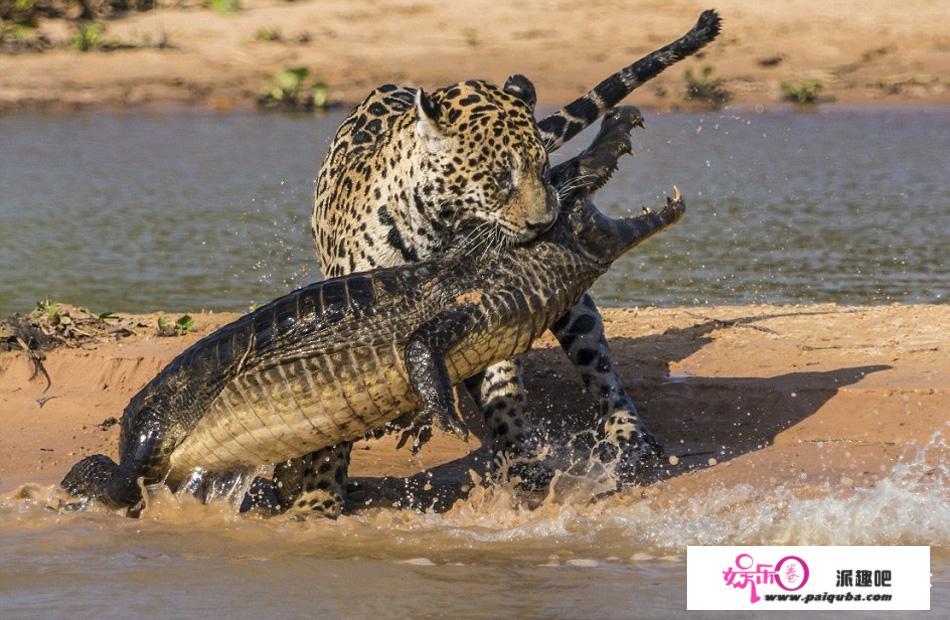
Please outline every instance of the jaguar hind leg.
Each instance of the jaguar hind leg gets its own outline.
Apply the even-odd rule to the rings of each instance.
[[[491,437],[490,451],[493,457],[491,471],[496,474],[507,461],[509,477],[518,477],[524,486],[531,488],[542,488],[547,485],[552,473],[538,458],[540,448],[538,439],[529,429],[524,410],[526,395],[522,379],[523,370],[520,360],[498,363],[466,381],[466,385],[483,414]]]
[[[616,449],[608,449],[607,453],[620,451],[621,476],[631,473],[638,461],[662,454],[662,448],[644,424],[633,401],[626,392],[620,374],[610,356],[602,318],[590,294],[586,295],[551,327],[552,331],[571,360],[578,369],[587,388],[595,392],[599,406],[599,439]]]
[[[280,509],[289,514],[322,516],[335,519],[342,514],[345,500],[345,486],[352,444],[347,441],[277,465],[274,472],[274,490]]]

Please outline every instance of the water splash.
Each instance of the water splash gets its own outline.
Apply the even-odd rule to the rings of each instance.
[[[680,557],[688,544],[813,544],[818,545],[923,544],[950,548],[950,505],[947,501],[950,466],[946,442],[938,434],[924,447],[914,448],[887,475],[865,489],[841,485],[786,486],[714,484],[693,492],[639,486],[603,498],[603,477],[595,483],[574,477],[556,479],[545,500],[533,507],[508,485],[486,485],[475,475],[469,495],[443,512],[373,507],[333,521],[282,518],[264,519],[237,515],[227,499],[204,505],[191,497],[176,497],[166,490],[153,490],[140,520],[119,518],[100,508],[80,513],[58,512],[65,496],[55,487],[26,485],[0,498],[0,534],[15,528],[88,528],[94,521],[101,536],[110,537],[134,527],[175,535],[179,545],[208,549],[222,547],[238,555],[268,558],[312,554],[334,558],[364,557],[404,561],[422,557],[434,562],[513,561],[541,564],[610,560],[633,562],[651,558]]]

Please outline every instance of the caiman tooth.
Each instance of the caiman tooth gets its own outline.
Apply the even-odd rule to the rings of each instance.
[[[589,188],[589,192],[592,194],[604,187],[610,180],[619,167],[619,155],[604,173],[599,173],[598,178]],[[624,151],[627,153],[632,153],[632,148],[628,151]]]
[[[596,192],[599,190],[609,182],[618,166],[614,165],[604,174],[600,176],[600,179],[590,187],[589,192],[592,193]]]
[[[595,175],[598,179],[589,186],[588,191],[592,194],[604,187],[611,179],[614,173],[618,170],[620,158],[625,155],[634,155],[634,150],[631,143],[631,133],[633,128],[638,127],[643,127],[642,118],[638,118],[633,124],[632,128],[625,132],[624,138],[620,145],[619,153],[612,160],[612,162],[605,172],[596,171]]]

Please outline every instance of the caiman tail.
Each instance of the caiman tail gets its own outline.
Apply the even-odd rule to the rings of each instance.
[[[117,508],[133,505],[141,498],[135,478],[121,474],[119,465],[106,455],[96,454],[84,458],[73,466],[60,484],[72,495],[96,500],[112,508]]]

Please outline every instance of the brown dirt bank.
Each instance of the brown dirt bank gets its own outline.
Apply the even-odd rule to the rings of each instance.
[[[785,2],[624,0],[557,3],[529,0],[515,3],[419,0],[334,0],[290,3],[279,0],[243,0],[241,11],[225,16],[200,7],[160,9],[107,20],[102,37],[114,43],[151,43],[144,49],[78,52],[67,45],[74,33],[64,21],[41,22],[42,32],[60,46],[42,53],[0,54],[0,111],[141,105],[195,105],[221,108],[250,106],[270,75],[284,67],[305,66],[330,86],[331,100],[358,102],[372,86],[392,80],[434,87],[474,76],[501,82],[510,73],[521,72],[535,80],[542,104],[553,105],[569,101],[611,71],[683,33],[707,5],[716,5],[725,19],[724,34],[703,56],[672,69],[634,96],[633,102],[667,109],[682,103],[684,67],[713,66],[738,105],[774,104],[781,99],[780,83],[819,78],[826,86],[823,95],[848,104],[950,104],[950,36],[938,24],[950,23],[950,4],[934,0],[907,0],[897,5],[885,0],[789,0]],[[255,40],[261,28],[280,34],[277,41]],[[163,50],[150,47],[159,39],[168,45]]]
[[[805,496],[832,488],[845,490],[871,485],[948,428],[950,405],[950,305],[848,307],[821,305],[606,310],[606,320],[613,351],[644,414],[678,464],[669,468],[667,481],[643,489],[659,501],[715,485],[747,484],[765,492],[779,484]],[[109,416],[119,416],[128,399],[180,350],[236,314],[196,314],[200,332],[175,338],[140,335],[88,349],[60,349],[49,353],[45,364],[54,385],[46,392],[43,377],[31,379],[32,364],[23,352],[0,353],[0,493],[26,482],[55,483],[79,457],[98,451],[115,455],[118,426],[102,430],[98,425]],[[470,467],[478,470],[484,461],[477,439],[468,444],[438,436],[416,457],[395,449],[391,438],[358,444],[352,471],[365,485],[354,501],[401,496],[406,477],[429,469],[434,488],[452,499]],[[546,337],[526,359],[531,415],[558,436],[591,424],[592,402],[562,354]],[[931,449],[930,458],[945,458],[943,445]],[[428,488],[425,477],[416,476],[411,484]],[[153,315],[142,321],[154,326]]]

